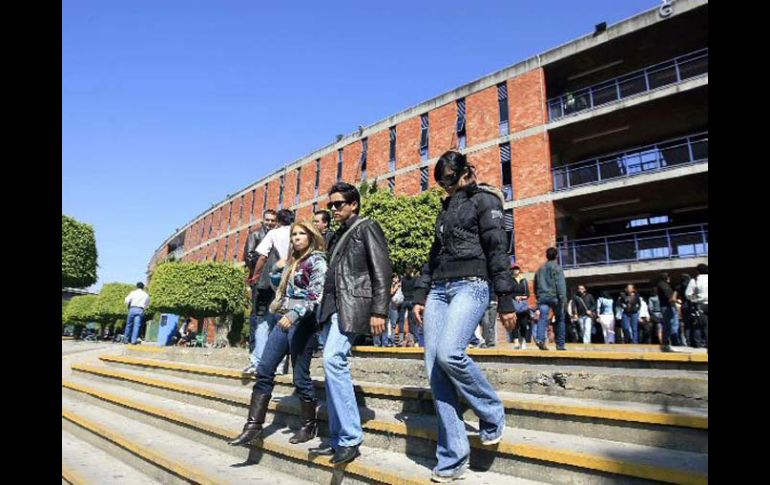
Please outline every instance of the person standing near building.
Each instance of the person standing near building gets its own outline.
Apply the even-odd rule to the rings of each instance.
[[[694,322],[692,336],[692,346],[696,348],[704,347],[708,348],[708,266],[700,263],[697,267],[698,276],[690,281],[685,291],[685,296],[692,304],[694,308]]]
[[[270,208],[263,212],[263,219],[260,229],[252,232],[248,235],[244,251],[244,260],[249,271],[247,281],[251,290],[251,305],[249,335],[249,354],[253,353],[255,342],[255,334],[258,324],[263,317],[266,309],[274,297],[274,292],[270,284],[268,274],[255,275],[255,269],[259,256],[256,250],[259,244],[270,230],[274,229],[277,223],[276,212]],[[277,260],[277,252],[272,252],[271,257],[272,261],[267,261],[268,264],[274,264]],[[246,371],[251,370],[247,367]]]
[[[527,344],[531,341],[532,327],[532,322],[528,300],[530,295],[528,282],[521,272],[521,269],[517,264],[512,267],[514,305],[517,317],[517,324],[515,329],[509,333],[509,342],[518,341],[513,348],[527,350]]]
[[[128,314],[126,326],[124,333],[124,342],[136,345],[139,335],[145,311],[150,303],[150,297],[144,289],[144,283],[138,282],[135,290],[131,291],[124,300],[125,303],[128,307]]]
[[[653,292],[648,301],[648,307],[652,329],[652,339],[651,343],[655,343],[660,344],[662,341],[662,331],[663,321],[662,310],[659,297],[655,288],[653,288]]]
[[[662,339],[661,344],[664,350],[671,350],[670,346],[676,346],[680,345],[679,334],[679,323],[678,314],[675,307],[675,303],[677,298],[677,293],[671,286],[671,279],[668,273],[664,272],[660,274],[656,288],[662,313],[663,319]]]
[[[329,212],[325,210],[316,210],[313,216],[313,223],[319,231],[323,237],[327,245],[327,248],[334,234],[329,227],[331,222],[331,218]]]
[[[597,302],[598,316],[598,321],[601,327],[603,334],[605,344],[615,344],[615,320],[613,306],[614,308],[614,303],[608,291],[604,290]]]
[[[466,348],[488,305],[490,289],[497,294],[501,321],[507,330],[512,330],[516,322],[512,293],[513,285],[503,221],[503,197],[501,192],[492,186],[477,183],[475,169],[460,152],[448,151],[439,158],[434,170],[434,178],[447,193],[436,221],[435,235],[426,265],[416,285],[414,311],[418,322],[423,326],[425,342],[425,367],[430,385],[439,428],[436,455],[438,462],[432,473],[432,480],[442,482],[461,478],[468,466],[470,448],[460,403],[462,398],[479,418],[479,435],[483,445],[493,445],[500,442],[505,428],[505,415],[502,402],[480,368],[466,353]]]
[[[287,262],[282,261],[275,266],[281,267],[281,272],[274,272],[271,276],[277,287],[276,297],[270,306],[270,312],[281,316],[279,322],[271,331],[257,371],[257,382],[253,386],[247,420],[240,435],[227,443],[234,446],[247,444],[262,434],[265,418],[274,387],[276,371],[282,359],[289,355],[293,366],[293,381],[296,393],[300,399],[300,429],[289,441],[293,444],[305,442],[315,437],[317,433],[316,407],[317,398],[310,374],[310,364],[315,343],[314,338],[316,331],[316,310],[322,298],[324,281],[327,269],[325,240],[311,222],[299,222],[291,226],[291,253]]]
[[[546,332],[551,311],[553,311],[555,319],[555,338],[557,350],[566,350],[565,342],[566,338],[565,315],[567,300],[566,282],[563,270],[557,263],[558,251],[555,247],[549,247],[546,251],[547,262],[538,269],[535,276],[534,287],[540,313],[536,334],[536,345],[542,350],[548,350],[546,342]]]
[[[641,308],[640,298],[633,284],[628,284],[624,292],[622,293],[619,301],[622,313],[622,325],[625,339],[625,343],[631,343],[635,344],[639,343],[639,331],[638,327],[639,319],[639,312]]]
[[[256,248],[258,258],[252,279],[260,281],[267,276],[269,282],[270,274],[276,265],[266,266],[274,251],[277,255],[278,261],[285,263],[290,253],[290,228],[294,218],[293,211],[283,209],[276,213],[277,226],[268,232]],[[254,334],[255,338],[254,348],[250,355],[250,365],[243,371],[249,373],[256,372],[270,332],[281,316],[272,313],[268,310],[265,314],[263,319],[257,323]]]
[[[577,321],[580,332],[582,336],[582,340],[584,344],[590,344],[591,340],[593,320],[596,314],[596,302],[593,296],[589,293],[584,285],[579,285],[577,291],[572,300],[571,310],[573,319]]]
[[[328,208],[340,226],[331,241],[329,262],[318,319],[321,330],[320,340],[324,346],[323,359],[330,439],[329,443],[309,450],[312,455],[332,455],[331,464],[349,463],[360,455],[359,447],[364,438],[348,360],[349,352],[357,336],[370,334],[376,336],[384,332],[391,294],[392,267],[386,240],[380,225],[374,220],[359,217],[361,201],[359,192],[354,186],[343,182],[338,182],[330,188]]]

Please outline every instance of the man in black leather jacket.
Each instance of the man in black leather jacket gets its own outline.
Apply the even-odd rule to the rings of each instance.
[[[364,438],[348,362],[348,355],[356,336],[363,334],[380,335],[385,329],[385,322],[389,307],[392,270],[387,244],[383,231],[377,222],[358,216],[360,205],[360,194],[354,186],[343,182],[339,182],[330,189],[328,207],[334,217],[341,225],[332,238],[329,250],[329,261],[318,320],[322,330],[320,340],[324,346],[323,354],[327,405],[331,439],[329,444],[309,450],[315,455],[334,455],[331,462],[337,464],[351,461],[361,454],[358,449]]]
[[[260,229],[252,232],[248,235],[244,252],[244,260],[249,270],[249,275],[247,281],[251,289],[251,299],[252,305],[250,317],[249,354],[253,353],[255,342],[255,332],[259,317],[263,316],[268,306],[274,297],[274,292],[270,286],[269,275],[267,271],[260,275],[255,275],[254,272],[259,255],[256,251],[257,247],[266,234],[276,226],[277,220],[276,212],[271,209],[267,209],[263,214],[263,220]],[[275,261],[277,261],[276,255],[271,255]]]

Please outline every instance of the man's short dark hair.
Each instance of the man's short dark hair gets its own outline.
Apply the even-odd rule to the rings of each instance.
[[[546,251],[546,257],[548,261],[556,260],[558,256],[558,250],[554,247],[549,247]]]
[[[357,202],[357,207],[354,212],[358,214],[360,210],[360,194],[356,187],[350,184],[343,182],[336,182],[331,188],[328,194],[330,196],[335,193],[341,193],[346,203],[350,204],[353,202]]]
[[[282,209],[277,212],[276,217],[279,223],[283,226],[287,226],[291,225],[294,221],[294,213],[290,210],[286,209]]]
[[[138,282],[136,285],[137,288],[142,289],[144,288],[144,284],[142,282]]]
[[[698,264],[696,268],[698,272],[698,274],[708,274],[708,265],[701,263],[702,264]]]
[[[268,209],[263,212],[263,217],[268,214],[271,214],[275,216],[277,215],[276,211],[273,209]]]
[[[327,225],[331,223],[331,218],[329,212],[325,210],[318,210],[313,214],[317,215],[321,215],[321,216],[323,220]]]

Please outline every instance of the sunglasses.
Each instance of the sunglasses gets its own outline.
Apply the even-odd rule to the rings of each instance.
[[[335,202],[331,202],[327,203],[327,209],[331,211],[331,210],[338,211],[344,206],[348,204],[346,201],[333,201]]]

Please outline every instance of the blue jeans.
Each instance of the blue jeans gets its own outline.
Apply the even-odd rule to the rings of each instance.
[[[390,307],[389,310],[389,320],[384,333],[378,336],[373,336],[373,345],[391,347],[394,345],[394,336],[397,325],[398,325],[399,309]]]
[[[663,327],[662,332],[663,340],[662,345],[666,345],[670,344],[676,346],[681,345],[679,334],[679,318],[678,313],[674,307],[668,306],[666,307],[662,307],[663,321]]]
[[[276,371],[283,358],[288,354],[291,359],[293,370],[293,382],[298,396],[302,401],[316,402],[316,397],[310,374],[310,365],[316,342],[314,338],[315,334],[315,313],[296,322],[287,330],[282,329],[279,325],[274,325],[271,330],[257,369],[257,381],[253,388],[254,392],[262,394],[272,394],[275,382]]]
[[[138,339],[144,313],[144,309],[137,307],[131,307],[128,314],[126,326],[124,333],[125,342],[136,343],[137,339]]]
[[[540,311],[540,317],[538,321],[535,338],[537,342],[546,342],[546,332],[551,310],[553,310],[556,319],[555,330],[555,337],[557,348],[564,347],[566,338],[566,330],[564,318],[564,310],[556,298],[542,297],[538,302],[538,307]]]
[[[250,360],[251,364],[258,368],[268,340],[269,334],[275,326],[281,315],[273,314],[268,312],[264,314],[264,319],[255,326],[255,343],[253,352],[250,355]]]
[[[480,368],[466,353],[466,349],[489,303],[489,287],[486,281],[478,279],[465,279],[446,282],[434,282],[427,299],[424,316],[425,365],[432,392],[438,423],[437,465],[433,470],[439,475],[449,475],[467,462],[470,455],[470,447],[462,415],[459,398],[463,398],[480,419],[479,426],[482,439],[494,439],[502,433],[505,425],[505,416],[502,402]]]
[[[580,326],[582,330],[583,338],[583,344],[591,344],[592,328],[593,321],[591,317],[587,316],[580,316],[578,319]]]
[[[338,313],[334,313],[323,325],[320,340],[323,345],[323,360],[325,379],[326,398],[331,445],[335,450],[342,446],[357,446],[363,441],[363,433],[360,416],[354,391],[348,358],[352,345],[357,335],[352,333],[344,334],[339,331]]]
[[[627,341],[629,336],[631,337],[631,343],[635,344],[639,343],[639,331],[638,326],[639,312],[637,312],[630,314],[623,312],[622,315],[622,325]]]

